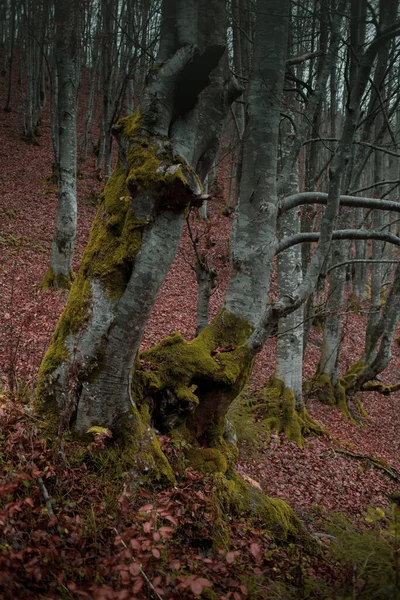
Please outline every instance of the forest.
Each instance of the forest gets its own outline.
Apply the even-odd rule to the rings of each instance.
[[[400,217],[400,8],[397,0],[0,0],[0,599],[203,600],[400,600]]]

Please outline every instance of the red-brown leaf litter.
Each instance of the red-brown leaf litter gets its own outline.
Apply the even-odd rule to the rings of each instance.
[[[43,116],[38,147],[23,142],[19,87],[15,81],[11,113],[0,112],[0,370],[3,392],[0,398],[0,421],[2,440],[0,496],[0,527],[13,542],[0,547],[0,598],[163,598],[208,598],[283,597],[268,594],[262,583],[282,577],[296,586],[298,571],[292,549],[278,547],[258,523],[251,531],[240,517],[230,524],[230,541],[221,538],[217,551],[213,545],[219,517],[210,501],[212,482],[190,470],[186,480],[170,491],[150,492],[139,487],[135,495],[121,490],[115,499],[105,483],[88,476],[84,466],[70,466],[48,449],[37,430],[38,423],[23,403],[8,401],[5,391],[12,382],[23,401],[32,396],[38,369],[68,295],[66,291],[40,291],[40,284],[48,265],[56,213],[57,195],[55,185],[49,181],[53,159],[48,109]],[[257,450],[243,447],[237,470],[259,483],[268,495],[286,500],[315,529],[308,509],[316,504],[327,511],[343,511],[353,522],[362,522],[368,506],[389,508],[388,496],[399,491],[399,483],[364,457],[376,457],[400,473],[400,391],[389,396],[364,392],[361,400],[369,416],[360,426],[346,420],[339,408],[331,408],[311,399],[306,406],[311,416],[325,426],[331,436],[308,437],[302,449],[273,432],[269,446],[261,440]],[[177,330],[188,339],[195,334],[197,286],[194,269],[195,257],[187,231],[158,299],[143,338],[144,349]],[[233,216],[223,216],[230,166],[228,157],[219,167],[220,190],[209,204],[209,220],[207,224],[195,214],[191,215],[192,232],[207,249],[209,264],[218,270],[218,285],[211,298],[211,317],[220,309],[229,273],[229,235]],[[78,232],[74,268],[78,268],[103,184],[99,182],[93,154],[79,166],[82,175],[78,182]],[[351,312],[345,318],[341,366],[343,370],[358,359],[364,343],[365,317]],[[309,558],[302,571],[322,581],[332,590],[350,575],[328,562]],[[275,340],[271,340],[258,359],[251,383],[252,389],[264,385],[273,373]],[[305,375],[314,374],[319,357],[320,334],[313,329],[305,364]],[[397,383],[400,364],[399,348],[396,344],[392,361],[382,377],[385,383]],[[56,515],[49,517],[39,479],[49,491]],[[8,79],[0,76],[0,107],[4,106]],[[168,438],[160,438],[168,454],[171,450]],[[260,586],[260,596],[251,596],[252,586]],[[215,596],[206,594],[212,588]]]

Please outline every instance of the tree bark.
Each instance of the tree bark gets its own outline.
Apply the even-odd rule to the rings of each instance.
[[[57,36],[55,52],[55,57],[57,76],[57,113],[58,163],[56,168],[58,187],[58,200],[56,226],[52,244],[52,249],[49,268],[42,283],[42,288],[46,289],[50,287],[61,288],[69,288],[72,277],[72,261],[76,237],[77,215],[76,182],[77,156],[76,122],[77,116],[77,97],[78,75],[77,60],[78,44],[77,37],[76,6],[73,0],[66,2],[62,0],[56,1],[55,16],[57,27]]]
[[[119,147],[118,164],[104,191],[104,199],[97,214],[79,272],[71,290],[67,307],[61,318],[41,367],[39,382],[39,407],[45,415],[58,414],[62,429],[72,425],[77,433],[84,433],[93,425],[109,427],[117,436],[121,433],[134,401],[131,390],[133,368],[144,329],[159,291],[177,250],[182,233],[187,206],[202,203],[200,179],[205,176],[214,158],[225,117],[232,102],[241,92],[235,80],[225,79],[223,70],[218,64],[224,52],[224,6],[220,0],[215,0],[213,7],[218,26],[207,35],[198,36],[200,48],[192,44],[180,45],[175,38],[175,20],[183,28],[188,16],[182,3],[164,2],[164,19],[174,10],[174,20],[169,22],[168,38],[171,43],[159,45],[163,60],[151,74],[139,109],[133,116],[122,119],[114,131]],[[209,3],[199,5],[199,19],[205,24]],[[197,85],[192,85],[194,72]],[[177,90],[186,90],[184,94],[177,94]]]

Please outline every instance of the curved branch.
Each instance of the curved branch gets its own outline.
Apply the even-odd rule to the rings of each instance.
[[[332,232],[332,240],[378,240],[394,244],[400,246],[400,238],[389,232],[385,233],[367,230],[346,229],[348,230],[337,230]],[[279,243],[276,250],[276,255],[291,247],[300,243],[309,242],[316,242],[319,240],[320,236],[319,232],[308,232],[304,233],[299,233],[282,240]]]
[[[400,212],[400,203],[392,201],[388,201],[374,198],[349,196],[347,195],[340,195],[340,206],[355,207],[362,207],[371,209]],[[278,215],[281,215],[291,209],[301,205],[316,204],[326,205],[327,203],[328,194],[320,192],[303,192],[284,198],[279,209]]]
[[[333,270],[337,268],[351,264],[361,264],[359,263],[368,264],[397,264],[400,260],[370,259],[353,259],[334,264],[326,271],[326,275]]]

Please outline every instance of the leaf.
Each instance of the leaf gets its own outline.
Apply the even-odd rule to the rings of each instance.
[[[152,504],[147,504],[145,505],[144,505],[138,509],[138,512],[148,512],[152,511],[154,507],[153,506]]]
[[[262,549],[259,543],[252,543],[250,546],[250,551],[253,557],[257,560],[261,558],[262,553]]]
[[[200,578],[195,579],[191,582],[190,586],[191,590],[194,594],[200,595],[205,587],[210,588],[212,587],[212,583],[208,580],[204,578],[200,577]]]
[[[131,575],[135,577],[137,577],[140,573],[140,569],[137,563],[136,562],[132,562],[129,566],[128,568]]]
[[[226,561],[227,559],[228,564],[232,564],[234,562],[235,558],[235,553],[233,551],[229,551],[226,556]]]
[[[141,591],[142,588],[144,583],[143,579],[140,577],[135,580],[134,583],[132,590],[133,593],[136,594]]]
[[[152,521],[149,521],[143,524],[143,529],[145,533],[149,533],[151,530],[153,524]]]
[[[161,555],[159,550],[155,548],[153,548],[152,551],[152,553],[155,558],[159,559]]]
[[[159,528],[159,533],[161,536],[162,537],[166,539],[171,539],[174,532],[175,531],[174,528],[168,526],[164,526]]]

